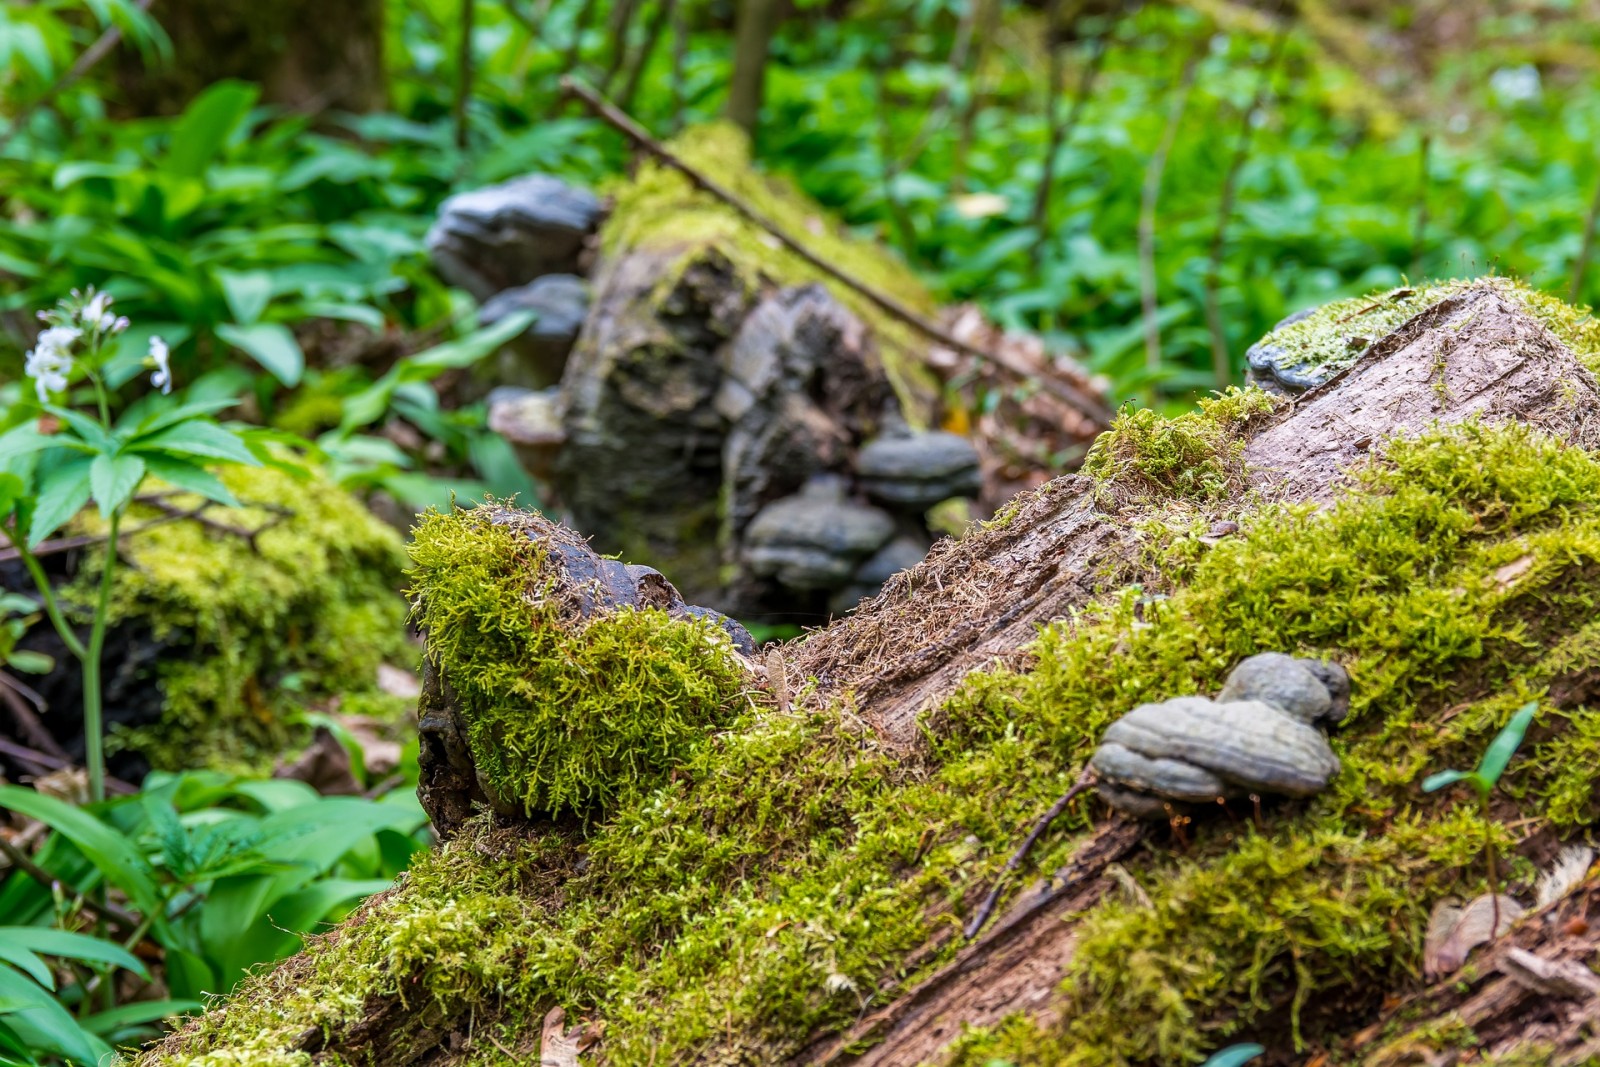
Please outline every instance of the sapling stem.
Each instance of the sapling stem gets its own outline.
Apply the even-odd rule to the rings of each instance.
[[[105,799],[105,772],[102,727],[101,659],[107,627],[121,509],[111,512],[106,553],[87,655],[83,661],[84,687],[84,722],[86,761],[92,800],[97,803]]]
[[[71,654],[82,661],[87,654],[87,650],[65,619],[50,583],[37,558],[28,548],[20,531],[7,534],[18,557],[24,564],[40,593],[45,612]]]
[[[1493,831],[1493,824],[1490,819],[1489,802],[1489,791],[1480,791],[1480,807],[1485,829],[1485,849],[1488,890],[1491,896],[1491,938],[1498,937],[1498,931],[1499,916],[1496,859]]]

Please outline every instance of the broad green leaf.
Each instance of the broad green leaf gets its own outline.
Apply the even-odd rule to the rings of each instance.
[[[184,999],[199,998],[212,994],[223,992],[213,969],[199,956],[184,949],[169,946],[165,953],[165,974],[169,990],[173,996]]]
[[[102,516],[107,519],[125,503],[137,489],[144,476],[146,467],[145,460],[138,455],[125,453],[118,455],[102,453],[93,458],[90,468],[90,480],[92,496],[97,503]]]
[[[14,669],[31,674],[46,674],[53,669],[55,661],[53,657],[46,654],[30,650],[14,650],[6,660],[6,664]]]
[[[26,1007],[8,1014],[5,1020],[12,1031],[34,1050],[62,1056],[78,1064],[96,1066],[113,1060],[113,1050],[107,1043],[84,1029],[50,994],[16,971],[0,964],[0,998],[24,1002]]]
[[[218,336],[235,347],[244,351],[285,386],[292,387],[298,384],[304,369],[304,354],[290,330],[279,323],[255,323],[250,325],[228,324],[219,325],[216,330]]]
[[[109,342],[105,352],[106,361],[102,372],[109,388],[117,389],[136,378],[146,369],[145,362],[148,357],[150,339],[159,335],[174,351],[193,334],[192,329],[186,323],[168,322],[135,322],[124,332]]]
[[[0,460],[35,453],[51,447],[60,446],[72,447],[75,443],[55,435],[44,434],[38,430],[36,424],[29,422],[18,426],[0,435]]]
[[[239,501],[221,480],[201,466],[172,456],[152,453],[145,456],[149,474],[175,488],[196,494],[220,504],[231,507],[239,507]]]
[[[170,999],[166,1000],[136,1001],[90,1015],[81,1020],[82,1028],[109,1041],[118,1031],[131,1027],[160,1022],[175,1016],[197,1012],[204,1009],[204,1003],[196,999]]]
[[[102,872],[109,882],[125,892],[138,909],[147,916],[162,914],[162,900],[147,862],[128,838],[87,812],[55,798],[16,786],[0,785],[0,806],[45,823],[75,845]]]
[[[140,960],[114,941],[83,934],[46,927],[22,926],[0,926],[0,945],[16,945],[37,953],[86,962],[108,964],[123,968],[143,977],[149,976],[146,967]]]
[[[211,421],[195,418],[136,438],[127,446],[128,450],[142,453],[161,452],[223,460],[250,466],[260,466],[259,462],[237,434]]]
[[[520,310],[509,315],[492,326],[478,329],[464,337],[443,343],[409,357],[401,363],[401,381],[422,381],[429,380],[445,369],[458,369],[472,366],[527,329],[537,317],[531,310]]]
[[[71,409],[52,404],[45,404],[43,410],[67,423],[88,446],[97,451],[112,451],[115,444],[102,425],[93,418]]]
[[[1487,748],[1477,768],[1476,777],[1482,781],[1485,791],[1494,788],[1520,745],[1539,708],[1535,700],[1522,706]]]
[[[0,1063],[12,1067],[36,1067],[38,1061],[25,1041],[4,1021],[3,1016],[25,1009],[27,1005],[12,1001],[0,1001]]]
[[[1459,782],[1471,780],[1475,777],[1469,773],[1456,770],[1449,770],[1432,774],[1422,782],[1421,788],[1424,792],[1430,793]]]
[[[174,407],[163,407],[159,405],[140,413],[136,421],[128,419],[126,411],[123,420],[119,420],[119,429],[130,427],[135,435],[150,434],[167,427],[203,415],[210,415],[238,404],[237,399],[232,397],[211,397],[204,399],[189,401]],[[148,394],[146,399],[161,399],[158,394]]]
[[[192,101],[173,127],[168,147],[162,163],[164,170],[186,177],[202,178],[207,167],[221,151],[230,136],[248,114],[258,95],[259,89],[241,82],[224,81],[212,85]]]
[[[91,456],[76,456],[46,472],[41,479],[36,505],[29,532],[28,543],[30,548],[37,546],[80,511],[89,502],[91,491],[90,476]]]
[[[272,275],[266,271],[250,271],[238,272],[221,270],[216,273],[228,307],[237,323],[248,325],[256,323],[273,296],[274,283]]]
[[[1202,1067],[1238,1067],[1264,1054],[1265,1048],[1261,1044],[1248,1043],[1233,1045],[1214,1054],[1206,1060]]]

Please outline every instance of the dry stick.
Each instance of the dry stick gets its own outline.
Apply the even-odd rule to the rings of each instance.
[[[24,697],[28,695],[37,696],[33,691],[0,670],[0,699],[10,709],[19,737],[33,747],[47,754],[63,760],[69,759],[67,753],[43,725],[34,709]]]
[[[1073,104],[1064,121],[1056,122],[1056,113],[1061,90],[1060,81],[1064,74],[1059,47],[1051,46],[1051,99],[1049,109],[1051,129],[1043,170],[1033,206],[1032,223],[1036,231],[1036,238],[1031,253],[1033,264],[1037,268],[1049,234],[1049,203],[1054,179],[1056,158],[1060,150],[1069,140],[1084,111],[1095,80],[1103,64],[1110,33],[1109,27],[1104,33],[1096,35],[1091,42],[1089,57],[1080,76]]]
[[[1161,351],[1155,272],[1155,238],[1156,208],[1166,163],[1179,129],[1203,47],[1197,44],[1186,58],[1177,91],[1170,106],[1163,135],[1147,167],[1142,193],[1138,233],[1138,247],[1146,355],[1146,368],[1151,378],[1152,392],[1160,392],[1155,377],[1160,371]]]
[[[687,98],[685,77],[688,43],[688,28],[684,10],[686,3],[674,3],[672,7],[672,43],[670,85],[673,118],[672,127],[674,132],[681,131],[686,123]]]
[[[673,18],[673,13],[676,7],[676,0],[660,0],[654,17],[647,27],[645,38],[625,73],[624,84],[618,95],[618,106],[625,110],[629,107],[639,87],[645,70],[668,24]]]
[[[1429,218],[1428,190],[1429,186],[1429,164],[1431,149],[1431,134],[1422,134],[1419,150],[1418,201],[1409,274],[1413,282],[1421,277],[1422,260],[1426,230]]]
[[[943,346],[994,365],[1027,382],[1035,381],[1044,389],[1098,425],[1108,426],[1112,413],[1100,399],[1085,394],[1064,381],[1050,376],[1035,378],[1036,371],[1006,351],[991,352],[962,341],[893,298],[874,289],[813,253],[782,230],[777,224],[728,189],[687,164],[654,139],[648,132],[578,79],[569,76],[562,79],[563,90],[579,98],[593,112],[629,138],[638,147],[686,177],[697,188],[717,198],[749,222],[763,229],[799,259],[871,302],[877,308]]]
[[[22,108],[0,136],[0,152],[4,149],[14,135],[21,130],[38,110],[49,105],[54,98],[81,78],[110,53],[121,40],[123,32],[120,26],[113,25],[108,27],[79,57],[69,69],[39,96]],[[136,0],[136,6],[142,11],[147,11],[154,0]]]
[[[915,227],[909,215],[893,194],[893,182],[898,172],[897,163],[892,149],[890,123],[891,108],[887,85],[888,71],[898,65],[900,58],[897,54],[885,67],[884,71],[876,80],[878,111],[878,141],[882,167],[880,177],[885,205],[902,253],[909,260],[914,260],[916,244]]]
[[[23,872],[50,891],[60,881],[38,866],[8,841],[0,836],[0,851],[15,868]],[[129,931],[139,929],[141,922],[138,917],[110,902],[98,902],[86,895],[81,902],[85,909]]]
[[[454,105],[455,139],[457,148],[464,152],[468,145],[467,111],[472,91],[474,68],[472,43],[475,13],[475,0],[461,0],[460,17],[460,36],[458,54],[458,83]]]
[[[34,773],[41,774],[76,767],[73,761],[56,757],[45,752],[19,744],[0,736],[0,755],[4,755],[20,763],[32,764],[40,769]],[[121,795],[131,795],[138,792],[137,787],[120,779],[108,775],[106,779],[107,791]]]
[[[1057,800],[1036,823],[1021,845],[1012,855],[998,877],[993,887],[964,933],[969,941],[980,932],[989,920],[1009,876],[1020,867],[1037,841],[1074,798],[1095,784],[1096,779],[1092,771],[1085,769],[1071,788]]]
[[[1597,180],[1595,193],[1590,205],[1585,224],[1579,254],[1574,264],[1569,295],[1569,302],[1575,305],[1581,304],[1582,291],[1596,233],[1597,220],[1600,216],[1600,179]]]
[[[988,49],[999,19],[1001,0],[972,0],[973,4],[981,6],[972,65],[972,84],[959,119],[957,141],[953,154],[950,190],[952,197],[965,191],[967,157],[974,139],[977,114],[981,109],[982,97],[981,80]]]
[[[582,38],[595,11],[597,0],[583,0],[574,20],[571,37],[562,59],[562,72],[569,72],[575,69],[580,57]]]
[[[1249,151],[1254,129],[1254,119],[1265,107],[1291,22],[1285,17],[1277,31],[1268,58],[1262,67],[1254,96],[1241,118],[1237,142],[1222,186],[1216,225],[1210,245],[1207,269],[1203,280],[1204,308],[1211,340],[1214,376],[1217,389],[1222,390],[1230,384],[1232,376],[1231,362],[1221,319],[1219,303],[1220,271],[1226,239],[1226,230],[1232,215],[1237,193],[1237,184]]]

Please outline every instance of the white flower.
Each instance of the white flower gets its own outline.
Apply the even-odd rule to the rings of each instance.
[[[158,336],[152,336],[149,341],[149,359],[156,365],[150,379],[152,386],[159,388],[163,394],[170,394],[172,387],[172,379],[169,361],[170,355],[167,343]]]
[[[70,348],[82,335],[77,328],[56,326],[42,331],[38,338],[35,348],[26,353],[25,374],[35,380],[36,393],[41,403],[47,402],[50,393],[66,390],[73,361]]]
[[[81,316],[81,321],[86,328],[93,330],[109,330],[115,323],[116,317],[110,310],[112,299],[109,293],[101,292],[93,295],[84,307]]]

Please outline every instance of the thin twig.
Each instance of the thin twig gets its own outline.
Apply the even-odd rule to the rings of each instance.
[[[1034,825],[1031,831],[1003,868],[993,887],[976,914],[965,930],[965,937],[969,940],[977,935],[987,923],[997,903],[1009,876],[1020,867],[1038,840],[1073,799],[1095,784],[1096,779],[1092,771],[1085,769],[1071,788],[1057,800]]]
[[[888,72],[898,66],[900,59],[897,54],[885,66],[883,72],[876,80],[877,114],[877,127],[880,158],[882,162],[880,180],[887,213],[901,252],[909,260],[915,259],[916,233],[915,226],[905,208],[894,195],[894,182],[898,174],[897,162],[892,148],[891,121],[892,108],[888,90]]]
[[[1431,145],[1431,134],[1424,133],[1421,139],[1418,156],[1418,196],[1409,272],[1411,282],[1415,282],[1421,278],[1427,226],[1429,221],[1429,202],[1428,198]]]
[[[1219,301],[1220,273],[1225,245],[1227,227],[1233,213],[1239,179],[1248,156],[1257,117],[1266,105],[1291,24],[1285,16],[1278,26],[1268,57],[1261,68],[1256,90],[1250,103],[1242,114],[1235,149],[1226,172],[1219,201],[1217,220],[1210,245],[1207,268],[1203,282],[1204,308],[1211,340],[1214,377],[1217,390],[1225,389],[1232,380],[1231,361],[1221,319]]]
[[[1156,209],[1166,163],[1178,133],[1204,44],[1196,44],[1186,57],[1177,90],[1171,102],[1163,135],[1147,167],[1142,191],[1138,233],[1138,247],[1146,355],[1146,368],[1151,380],[1151,391],[1160,392],[1156,379],[1160,371],[1161,351],[1155,266],[1155,241]]]
[[[1050,135],[1041,177],[1036,193],[1032,216],[1036,237],[1032,250],[1032,261],[1037,268],[1049,235],[1049,205],[1055,173],[1056,158],[1062,148],[1069,140],[1085,109],[1096,79],[1104,61],[1113,27],[1108,27],[1105,32],[1095,36],[1090,44],[1090,53],[1081,73],[1072,105],[1064,121],[1057,122],[1057,111],[1064,71],[1060,48],[1052,43],[1049,115]],[[1052,11],[1062,0],[1053,0]]]
[[[913,166],[936,134],[947,122],[953,87],[964,74],[974,39],[978,12],[983,0],[972,0],[966,4],[960,17],[947,62],[948,72],[945,80],[928,106],[927,113],[918,130],[893,167],[897,174]]]
[[[41,868],[3,837],[0,837],[0,851],[15,868],[26,874],[49,891],[61,881]],[[139,918],[109,901],[99,902],[85,895],[81,900],[81,906],[105,920],[131,931],[141,926]]]
[[[1592,253],[1598,218],[1600,218],[1600,178],[1597,178],[1595,193],[1590,205],[1586,219],[1579,253],[1573,266],[1569,297],[1569,302],[1575,305],[1583,304],[1582,293],[1588,265]]]
[[[670,82],[673,116],[672,128],[676,131],[681,131],[686,123],[687,95],[685,82],[688,44],[688,27],[684,9],[687,5],[687,0],[673,4],[672,27],[672,48]]]
[[[562,58],[562,72],[568,73],[574,70],[581,57],[582,39],[597,6],[597,0],[583,0],[574,18],[571,37]]]
[[[995,34],[1000,14],[1001,0],[972,0],[973,4],[980,5],[972,65],[972,80],[965,105],[959,116],[957,142],[953,153],[950,186],[951,196],[957,196],[964,192],[966,183],[966,164],[971,145],[975,137],[976,120],[983,103],[982,77],[989,45]]]
[[[1101,398],[1086,395],[1066,382],[1032,368],[1004,350],[990,352],[960,340],[890,296],[877,291],[830,262],[814,254],[736,194],[679,159],[630,118],[581,81],[570,76],[561,79],[564,90],[578,97],[587,107],[659,161],[684,175],[694,186],[724,202],[743,218],[763,229],[798,258],[871,302],[876,307],[945,347],[992,364],[1029,383],[1034,382],[1100,426],[1110,425],[1111,413]]]
[[[26,126],[35,112],[48,105],[62,92],[84,76],[116,47],[123,35],[122,27],[112,24],[82,53],[69,69],[54,82],[38,97],[23,106],[0,135],[0,153],[4,150],[14,135]],[[147,11],[154,0],[136,0],[136,6],[142,11]]]
[[[473,87],[474,70],[473,38],[476,0],[460,0],[460,37],[458,47],[458,74],[454,109],[455,140],[457,149],[465,152],[469,144],[468,109]]]
[[[607,33],[613,47],[600,81],[600,92],[609,93],[612,83],[621,68],[627,51],[628,35],[632,26],[632,21],[642,0],[617,0],[613,7]]]
[[[0,754],[20,762],[30,763],[41,769],[32,773],[47,773],[76,767],[75,763],[69,759],[59,758],[42,751],[19,744],[4,737],[0,737]],[[139,791],[137,787],[125,781],[108,775],[106,781],[108,790],[123,795],[131,795]]]
[[[643,75],[667,26],[673,19],[677,0],[660,0],[651,22],[647,25],[645,38],[636,52],[625,73],[624,81],[618,97],[619,106],[624,109],[629,107],[642,81]]]
[[[17,729],[17,736],[30,745],[50,755],[66,761],[70,757],[40,721],[35,709],[23,695],[30,694],[37,699],[37,694],[5,672],[0,670],[0,698],[10,710]]]

